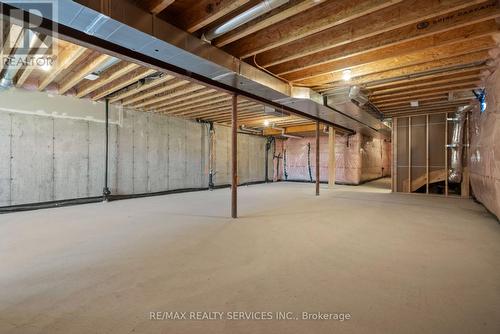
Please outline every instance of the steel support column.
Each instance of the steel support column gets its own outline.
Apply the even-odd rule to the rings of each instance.
[[[334,128],[333,127],[329,127],[328,134],[329,132],[328,149],[328,184],[329,188],[333,188],[335,184],[336,176],[336,169],[335,146],[335,138],[336,132]]]
[[[320,165],[319,167],[320,159],[320,148],[319,150],[320,142],[320,125],[319,121],[316,121],[316,146],[315,150],[316,154],[315,159],[316,167],[315,165],[316,171],[316,196],[319,196],[320,192]]]
[[[232,98],[232,117],[231,140],[232,169],[231,192],[231,214],[232,218],[237,218],[237,188],[238,184],[237,165],[237,131],[238,127],[237,114],[237,95],[233,93]]]
[[[104,171],[105,169],[104,177],[103,200],[108,202],[111,192],[108,186],[108,174],[109,146],[109,101],[107,98],[105,101],[105,162]]]

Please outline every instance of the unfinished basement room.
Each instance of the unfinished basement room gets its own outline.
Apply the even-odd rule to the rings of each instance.
[[[500,0],[0,0],[0,334],[174,333],[179,334],[500,334]]]

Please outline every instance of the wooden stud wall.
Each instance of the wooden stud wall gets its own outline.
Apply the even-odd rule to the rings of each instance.
[[[401,192],[398,189],[398,162],[397,160],[398,154],[398,122],[402,119],[408,119],[408,144],[405,148],[408,158],[408,181],[403,188],[402,192],[408,193],[412,193],[412,149],[415,149],[412,144],[412,121],[414,116],[402,117],[393,118],[392,149],[392,192]],[[465,124],[464,145],[463,155],[465,162],[463,168],[463,177],[461,185],[461,197],[469,197],[470,193],[469,189],[470,185],[468,163],[470,156],[470,152],[468,148],[469,138],[469,121],[468,116]],[[425,169],[425,194],[430,194],[430,152],[429,154],[432,143],[430,141],[430,114],[425,114],[425,145],[421,146],[426,149],[425,158],[426,162]],[[448,113],[440,113],[444,118],[444,131],[443,133],[445,146],[443,147],[444,163],[444,167],[446,175],[444,179],[445,188],[443,196],[449,196],[448,169],[449,164],[448,161],[449,156],[448,149],[449,136]]]

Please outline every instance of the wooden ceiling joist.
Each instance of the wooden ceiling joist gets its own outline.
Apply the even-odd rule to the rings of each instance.
[[[310,0],[291,0],[286,4],[256,18],[247,23],[242,25],[231,31],[215,39],[212,43],[218,47],[222,47],[228,44],[279,22],[306,11],[315,6],[316,6],[325,1],[325,0],[312,1]]]
[[[205,88],[193,93],[190,93],[171,99],[149,106],[156,109],[165,109],[170,106],[175,105],[176,109],[177,108],[183,107],[188,108],[195,106],[201,102],[214,99],[222,96],[226,96],[226,93],[217,93],[217,90]]]
[[[263,109],[263,107],[259,106],[253,106],[239,112],[238,115],[238,119],[241,121],[239,122],[251,119],[260,115]],[[231,120],[232,117],[229,111],[225,113],[223,113],[213,114],[209,116],[205,116],[206,119],[210,121],[217,122],[225,122]]]
[[[81,68],[70,74],[59,84],[59,94],[64,94],[83,80],[88,75],[95,71],[95,69],[109,61],[110,56],[102,54],[95,58],[91,61],[85,64]]]
[[[187,110],[192,110],[192,108],[196,109],[194,110],[199,110],[200,107],[208,106],[222,102],[228,101],[232,98],[230,97],[232,96],[226,95],[220,97],[206,101],[199,103],[197,103],[195,107],[188,108],[176,106],[159,109],[161,111],[166,113],[170,113],[183,112]]]
[[[219,113],[230,112],[232,107],[231,102],[221,102],[211,105],[203,106],[199,108],[172,113],[168,113],[168,114],[181,117],[193,117],[197,118],[202,117],[209,116],[215,113]],[[238,109],[249,107],[255,106],[256,105],[249,101],[242,101],[238,103]]]
[[[360,65],[369,64],[381,60],[393,58],[398,58],[414,52],[419,52],[437,47],[441,47],[455,43],[496,33],[499,31],[499,27],[494,19],[488,21],[478,23],[461,28],[451,30],[437,34],[410,41],[360,54],[317,64],[297,69],[296,63],[291,64],[285,63],[268,68],[271,72],[276,73],[286,79],[291,81],[322,74],[338,70],[353,68]]]
[[[383,111],[387,108],[394,107],[409,106],[411,101],[419,101],[424,99],[433,98],[439,98],[439,99],[444,101],[447,97],[448,92],[446,91],[442,91],[444,92],[439,92],[423,94],[409,98],[390,101],[391,102],[375,103],[375,104],[379,109]],[[466,88],[462,90],[465,91],[471,91],[472,88]]]
[[[367,64],[361,65],[351,69],[353,77],[405,67],[458,56],[477,51],[488,50],[496,47],[496,43],[491,36],[484,36],[479,38],[459,42],[426,50],[418,51],[395,58],[391,58],[377,61]],[[342,68],[331,73],[315,75],[313,72],[306,77],[302,74],[300,76],[292,75],[283,76],[288,80],[295,81],[304,85],[312,85],[342,80]]]
[[[427,36],[453,28],[480,22],[497,17],[499,11],[496,5],[483,7],[480,1],[457,1],[407,0],[396,5],[324,31],[309,37],[282,46],[278,49],[270,50],[257,55],[256,60],[260,66],[267,67],[298,59],[290,64],[291,69],[294,64],[298,68],[310,66],[345,57],[357,55],[421,37]],[[417,24],[423,22],[433,22],[424,28],[420,28]],[[279,72],[285,72],[282,68]],[[492,0],[487,3],[495,2]],[[466,15],[462,13],[471,13]]]
[[[134,95],[122,100],[122,106],[129,106],[144,102],[148,99],[164,93],[190,84],[189,81],[178,79],[176,78],[172,80],[167,80],[161,84],[156,86],[156,88],[149,90],[145,92],[141,91]]]
[[[435,101],[428,101],[430,102],[420,104],[418,107],[412,107],[408,104],[403,106],[391,107],[381,109],[384,114],[392,113],[397,112],[405,112],[425,110],[436,109],[440,109],[448,107],[453,107],[463,105],[468,103],[472,99],[468,98],[458,100],[454,101],[443,100]]]
[[[149,82],[139,83],[136,87],[131,87],[125,91],[116,93],[113,97],[110,98],[110,103],[114,103],[142,92],[155,87],[166,82],[170,81],[175,79],[175,77],[171,75],[162,75],[157,78],[153,79]]]
[[[249,2],[251,0],[198,0],[189,4],[189,9],[180,16],[176,16],[177,24],[179,25],[185,30],[192,33],[197,31],[228,14]]]
[[[445,71],[450,68],[461,66],[466,66],[470,64],[476,65],[485,63],[491,57],[487,49],[482,51],[474,52],[470,54],[466,54],[438,60],[430,61],[421,64],[406,66],[399,68],[391,69],[387,69],[379,72],[366,74],[348,83],[352,85],[358,84],[363,85],[363,81],[371,82],[381,80],[390,80],[391,78],[418,75],[421,73],[427,73],[437,71]],[[336,87],[332,85],[325,86],[326,87]],[[343,86],[347,85],[344,81]]]
[[[450,102],[446,94],[440,94],[436,96],[418,98],[419,107],[424,107],[436,105],[440,105],[449,104]],[[414,109],[416,108],[411,106],[409,101],[404,101],[399,103],[392,106],[387,106],[377,105],[379,109],[383,112],[388,112],[401,109]]]
[[[55,63],[53,67],[49,73],[43,78],[41,80],[38,86],[38,90],[41,91],[43,90],[57,78],[57,77],[71,66],[75,60],[79,59],[79,58],[88,50],[80,46],[73,44],[69,44],[61,50],[60,50],[56,57]]]
[[[80,85],[76,88],[77,92],[76,96],[80,98],[86,96],[96,90],[114,81],[136,69],[140,66],[132,63],[120,62],[109,68],[95,80],[88,80]]]
[[[292,126],[286,127],[285,134],[304,133],[309,132],[313,132],[317,129],[315,124],[309,124],[307,125],[302,125]],[[281,135],[282,131],[278,129],[269,127],[264,129],[263,134],[268,136],[275,135]]]
[[[474,75],[471,75],[458,77],[439,80],[432,82],[426,81],[428,82],[419,83],[411,85],[404,85],[398,86],[394,88],[389,89],[372,91],[370,96],[373,97],[384,95],[397,93],[405,91],[410,91],[414,89],[424,88],[429,87],[435,87],[439,85],[453,83],[458,82],[462,82],[465,80],[476,82],[479,82],[481,77],[478,73]]]
[[[94,91],[91,95],[91,99],[95,101],[99,100],[105,97],[110,95],[119,90],[134,84],[140,80],[155,74],[157,70],[140,67],[127,74],[116,80],[109,83]]]
[[[216,112],[229,111],[231,107],[230,99],[225,101],[220,102],[214,101],[209,101],[212,103],[204,105],[200,105],[195,108],[191,109],[183,109],[176,111],[163,111],[167,113],[178,116],[193,116],[191,115],[204,116]],[[240,108],[252,104],[252,102],[246,101],[242,101],[238,102],[238,108]]]
[[[483,69],[487,68],[484,64],[479,66],[462,68],[463,69],[450,70],[442,72],[422,75],[405,78],[394,78],[393,80],[389,80],[384,83],[376,82],[362,84],[364,86],[374,93],[383,90],[396,89],[400,87],[405,87],[417,85],[423,85],[428,83],[443,82],[469,76],[480,76]]]
[[[386,115],[386,118],[402,117],[415,116],[420,116],[436,114],[452,113],[456,111],[456,109],[454,108],[448,108],[450,109],[436,110],[423,110],[415,112],[408,112],[400,113],[396,114]]]
[[[167,101],[173,98],[195,92],[204,91],[207,89],[203,86],[195,84],[191,84],[184,87],[180,87],[174,90],[165,92],[154,97],[144,101],[140,103],[134,104],[134,108],[150,108],[156,106],[160,102]]]
[[[398,98],[393,98],[389,100],[381,101],[374,102],[376,106],[383,109],[384,108],[390,106],[398,105],[407,102],[408,104],[412,101],[417,101],[422,98],[431,97],[435,97],[439,96],[446,97],[450,91],[450,87],[446,89],[444,89],[427,93],[423,93],[414,95],[410,95]],[[470,91],[478,86],[471,84],[469,85],[465,85],[456,87],[456,91],[462,90],[463,91]]]
[[[30,52],[30,56],[43,57],[49,49],[47,48],[39,48],[45,42],[46,36],[38,33],[35,33],[37,37],[34,44],[31,48]],[[15,84],[17,88],[22,87],[25,82],[36,68],[35,66],[27,66],[20,72],[15,80]]]
[[[141,3],[142,6],[151,13],[153,14],[157,14],[161,12],[167,8],[169,6],[174,3],[175,0],[142,0]]]
[[[360,85],[366,90],[371,102],[388,117],[422,113],[453,112],[457,106],[470,101],[472,89],[481,85],[484,75],[482,71],[489,68],[499,41],[500,3],[496,0],[318,0],[291,0],[259,16],[212,40],[212,44],[249,63],[254,61],[264,70],[282,78],[292,85],[309,87],[329,95],[347,92],[352,85]],[[62,41],[56,62],[48,74],[31,68],[22,71],[14,80],[19,88],[38,82],[38,89],[43,90],[50,86],[58,87],[61,94],[76,93],[76,97],[97,100],[108,98],[110,102],[139,111],[151,111],[188,119],[204,119],[227,125],[231,119],[231,95],[186,79],[160,73],[143,65],[134,64],[123,60],[102,71],[110,61],[110,56]],[[144,0],[140,5],[160,20],[165,19],[198,37],[258,4],[261,0]],[[239,123],[263,129],[264,121],[273,123],[277,127],[300,128],[297,133],[307,133],[315,130],[313,121],[297,116],[278,117],[266,113],[263,104],[239,97],[238,101]],[[83,79],[92,72],[99,73],[99,79],[92,81]],[[350,69],[351,78],[345,81],[343,71]],[[410,102],[417,100],[420,104],[415,108],[410,106]]]
[[[312,8],[300,15],[297,15],[266,28],[258,31],[242,39],[229,44],[224,47],[226,51],[240,58],[245,58],[266,51],[320,32],[331,27],[347,22],[389,6],[401,2],[401,0],[340,0],[336,1],[328,1]]]
[[[293,116],[277,117],[265,114],[264,115],[265,119],[269,120],[269,124],[277,124],[281,122],[299,120],[304,120],[304,118],[297,116]],[[254,120],[245,122],[246,125],[251,126],[262,126],[262,124],[263,120],[257,119]]]
[[[314,87],[317,91],[323,93],[348,87],[354,85],[358,85],[370,89],[374,86],[381,87],[391,86],[390,87],[396,86],[400,83],[410,83],[419,80],[430,80],[451,74],[474,69],[480,71],[488,68],[486,62],[490,59],[490,55],[488,51],[481,51],[469,54],[453,57],[447,59],[416,65],[369,74],[351,79],[347,82],[343,81],[338,81]]]
[[[469,84],[479,84],[480,82],[478,76],[469,76],[471,77],[460,78],[453,80],[437,83],[421,85],[422,86],[405,87],[388,91],[380,91],[379,95],[376,91],[369,97],[373,101],[378,101],[392,98],[396,98],[400,96],[404,96],[410,94],[416,94],[424,92],[428,92],[438,90],[446,89]]]

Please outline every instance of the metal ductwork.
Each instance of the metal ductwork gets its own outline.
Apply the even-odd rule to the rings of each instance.
[[[223,24],[219,26],[214,28],[203,34],[202,39],[206,41],[210,41],[254,19],[276,8],[289,2],[289,0],[265,0],[253,7],[229,20]]]
[[[58,34],[61,38],[72,39],[85,46],[117,56],[126,61],[138,62],[162,72],[172,73],[219,89],[238,94],[281,111],[292,113],[344,129],[349,133],[359,132],[368,136],[390,138],[391,130],[376,118],[365,112],[360,112],[347,109],[342,110],[333,105],[324,105],[317,93],[307,88],[297,89],[265,72],[242,61],[161,19],[155,21],[153,33],[144,32],[93,10],[76,2],[68,0],[57,0],[57,14],[46,14],[44,25],[39,31],[46,33],[51,29],[50,24],[57,23]],[[26,11],[30,9],[29,3],[10,0],[0,0],[0,2]]]
[[[269,116],[278,117],[285,117],[290,116],[290,114],[281,110],[277,110],[277,109],[266,106],[264,106],[264,114]]]
[[[359,107],[374,117],[380,120],[384,120],[384,115],[374,104],[370,102],[367,91],[359,86],[351,86],[349,90],[348,96],[351,101]]]
[[[462,180],[462,173],[463,167],[462,163],[463,141],[463,135],[465,122],[467,113],[473,107],[470,105],[458,107],[455,117],[451,120],[455,122],[453,129],[451,144],[447,145],[451,149],[450,166],[448,173],[448,181],[451,183],[460,183]]]
[[[349,95],[348,95],[352,102],[356,104],[360,107],[362,107],[367,103],[369,102],[369,99],[367,95],[362,90],[360,86],[351,86],[350,90],[349,91]]]

